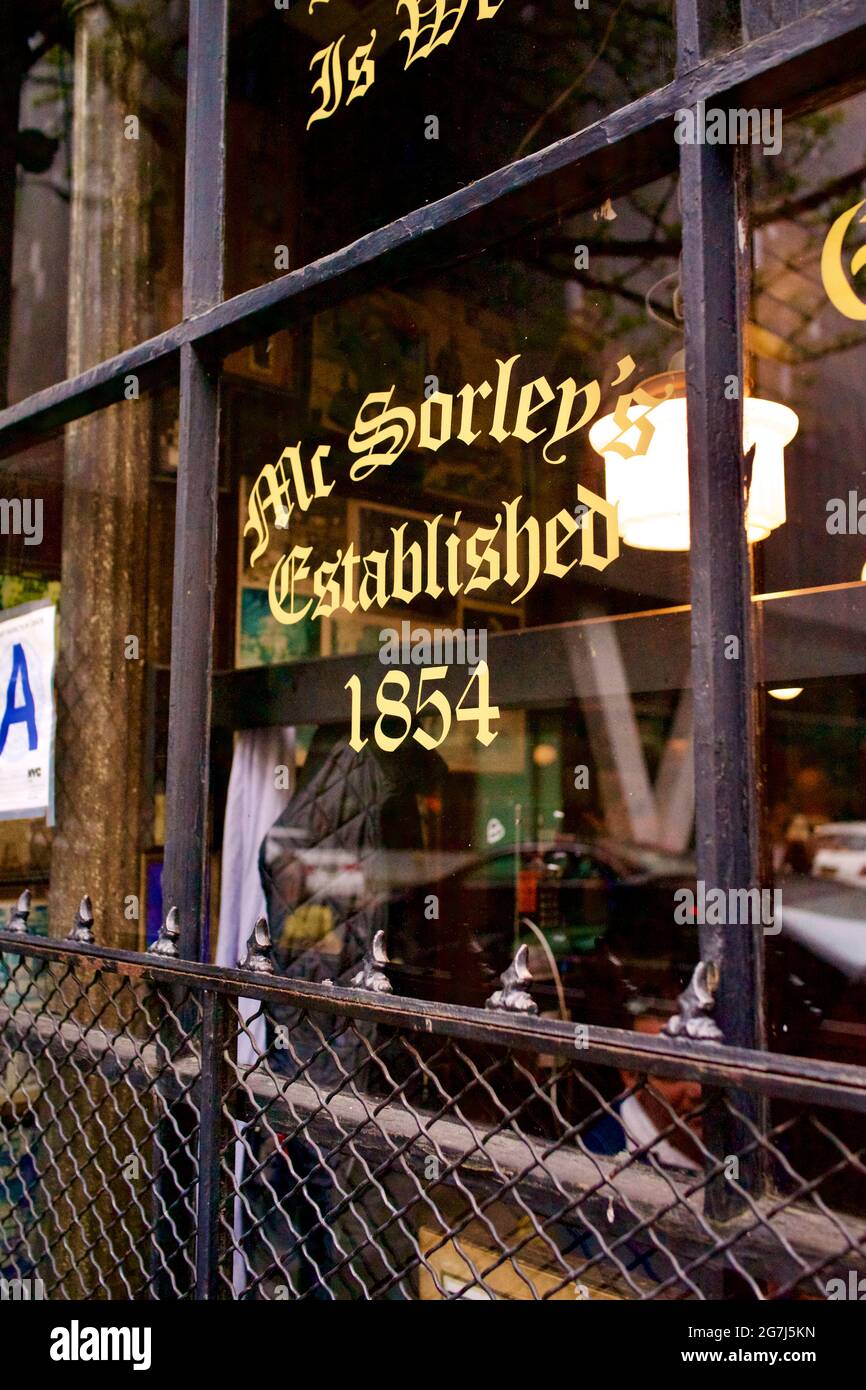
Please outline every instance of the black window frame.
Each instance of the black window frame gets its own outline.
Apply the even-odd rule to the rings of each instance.
[[[675,144],[675,112],[698,102],[781,108],[787,118],[827,104],[863,86],[866,69],[866,10],[862,0],[841,0],[746,43],[738,0],[676,0],[677,68],[673,81],[621,107],[594,124],[366,235],[349,246],[229,300],[223,298],[228,0],[190,0],[183,265],[183,322],[0,412],[0,458],[14,453],[121,399],[130,373],[148,391],[180,376],[180,441],[174,559],[164,897],[180,910],[182,956],[200,959],[207,892],[209,757],[211,725],[239,726],[238,710],[259,703],[258,723],[315,721],[335,674],[312,662],[292,681],[278,668],[213,676],[220,369],[226,355],[377,285],[402,280],[541,225],[559,210],[586,210],[679,168],[683,230],[683,296],[685,323],[691,506],[690,618],[695,744],[697,878],[726,890],[761,883],[751,580],[744,522],[745,462],[742,453],[742,403],[722,391],[726,376],[743,377],[742,325],[749,287],[746,239],[738,237],[738,218],[745,215],[746,151],[740,147]],[[716,1015],[728,1046],[765,1048],[760,928],[701,928],[700,955],[720,966]],[[739,638],[741,660],[725,660],[725,639]]]

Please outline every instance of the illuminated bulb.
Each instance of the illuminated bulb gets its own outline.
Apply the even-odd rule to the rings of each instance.
[[[769,695],[777,699],[785,701],[792,700],[799,696],[802,693],[803,687],[791,687],[789,688],[782,688],[772,689],[768,691]]]
[[[557,761],[558,755],[556,747],[548,743],[540,743],[534,747],[532,756],[535,764],[542,768],[550,766]]]
[[[683,373],[663,373],[643,383],[643,389],[660,400],[656,406],[632,405],[627,412],[629,421],[638,421],[651,410],[652,438],[646,453],[625,459],[609,448],[621,433],[613,415],[602,417],[589,430],[590,445],[605,458],[606,500],[618,506],[620,537],[632,547],[654,550],[684,551],[690,548],[686,399]],[[786,520],[784,465],[784,448],[795,436],[800,420],[788,406],[749,396],[744,401],[744,452],[756,444],[746,518],[747,539],[751,543],[762,540]],[[641,437],[636,424],[622,439],[623,444],[637,448]],[[669,399],[663,399],[666,386],[673,388]]]

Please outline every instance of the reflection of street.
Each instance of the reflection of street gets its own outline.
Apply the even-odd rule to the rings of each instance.
[[[783,934],[842,972],[850,979],[866,978],[866,899],[862,890],[839,883],[799,875],[781,880],[782,896],[781,918]]]

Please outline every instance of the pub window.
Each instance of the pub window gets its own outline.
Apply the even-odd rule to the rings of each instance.
[[[688,505],[654,490],[657,451],[682,449],[686,356],[680,183],[673,172],[647,183],[630,178],[576,207],[527,203],[524,229],[466,260],[382,282],[224,354],[220,386],[211,792],[197,932],[215,953],[219,921],[237,911],[236,804],[258,793],[246,744],[285,748],[285,774],[258,760],[276,822],[314,768],[376,714],[375,693],[416,670],[443,631],[476,644],[476,662],[446,665],[449,710],[469,689],[483,648],[497,735],[487,747],[459,721],[426,760],[409,733],[382,766],[413,762],[412,815],[364,847],[393,861],[386,872],[342,867],[359,846],[339,845],[330,864],[294,866],[293,897],[278,890],[268,914],[275,942],[328,942],[368,892],[392,901],[394,948],[418,992],[475,1003],[525,937],[546,1004],[569,1015],[572,988],[588,1018],[626,1025],[645,999],[669,1010],[699,952],[695,921],[671,923],[671,896],[695,881],[693,722],[688,636],[689,562]],[[462,7],[443,25],[390,14],[369,45],[364,12],[289,10],[238,0],[229,7],[225,292],[262,285],[591,122],[672,76],[675,26],[668,6]],[[78,560],[88,550],[112,635],[89,650],[72,618],[59,620],[56,824],[21,835],[14,820],[3,828],[10,902],[28,875],[44,889],[46,920],[68,918],[78,886],[61,891],[63,853],[75,846],[77,877],[114,904],[137,899],[136,914],[110,930],[123,945],[149,945],[164,914],[171,564],[181,427],[176,386],[149,393],[127,372],[121,403],[76,424],[9,467],[23,495],[43,478],[48,532],[36,563],[22,543],[8,542],[8,603],[63,590],[74,613],[99,600]],[[28,34],[8,34],[18,80],[14,257],[7,334],[7,398],[14,401],[179,319],[183,143],[166,137],[184,119],[186,30],[180,8],[167,0],[146,12],[91,6],[34,17]],[[815,602],[856,605],[856,539],[801,545],[808,450],[828,468],[834,449],[813,406],[826,371],[846,401],[842,372],[856,356],[856,329],[832,335],[816,267],[826,212],[854,181],[858,97],[787,124],[784,151],[756,149],[750,195],[754,309],[746,326],[746,388],[798,413],[780,495],[752,528],[755,593],[769,593],[760,658],[772,668],[781,607]],[[821,696],[795,673],[764,680],[767,859],[776,873],[797,860],[807,880],[837,875],[832,856],[851,856],[843,877],[856,895],[856,798],[826,789],[845,728],[856,760],[856,672],[823,671],[848,709],[833,738],[802,713]],[[84,781],[73,738],[81,668],[106,687],[101,712],[131,734],[135,813],[126,853],[107,857],[91,816],[93,857],[71,830]],[[321,558],[407,553],[375,602],[360,608],[348,590],[324,617],[309,576],[291,601],[308,615],[287,623],[269,589],[287,535]],[[256,482],[291,442],[327,451],[328,493],[271,535],[253,564]],[[382,468],[357,467],[376,411],[412,436]],[[616,453],[617,412],[652,398],[649,453]],[[605,521],[576,491],[618,503],[615,560],[592,558]],[[107,812],[120,750],[87,768]],[[72,498],[98,495],[111,514],[78,531]],[[423,544],[422,582],[408,602],[395,595]],[[473,575],[467,544],[495,558],[497,581]],[[443,592],[427,565],[431,532],[442,569],[458,556]],[[779,1008],[770,1031],[793,1044],[796,1025]],[[461,960],[470,943],[483,964],[473,985]],[[341,944],[335,960],[349,970],[362,943]],[[618,975],[616,991],[593,985],[593,971]],[[766,13],[746,15],[750,33],[771,27]],[[578,874],[585,855],[596,855],[597,877]],[[297,662],[304,676],[281,681],[278,672]]]
[[[91,903],[102,944],[138,953],[161,942],[176,911],[181,960],[235,970],[257,917],[278,974],[322,987],[372,987],[386,964],[394,994],[473,1022],[526,977],[542,1020],[609,1030],[620,1048],[711,1042],[837,1066],[862,1087],[866,864],[864,627],[866,486],[855,462],[863,417],[864,18],[852,6],[657,0],[423,5],[415,0],[206,0],[57,4],[18,5],[0,27],[0,452],[0,700],[0,914],[8,927],[30,888],[30,931],[58,939]],[[411,1054],[382,1020],[346,1023],[333,1048],[320,1044],[325,1011],[263,1010],[244,998],[245,1044],[279,1054],[279,1030],[298,1029],[299,1054],[273,1068],[328,1085],[336,1065],[363,1072],[374,1040],[412,1105],[452,1086],[474,1124],[497,1121],[483,1083],[494,1033],[449,1051],[423,1036]],[[651,1104],[675,1115],[665,1166],[698,1173],[702,1146],[753,1133],[744,1187],[758,1193],[767,1128],[798,1130],[778,1150],[806,1175],[825,1172],[838,1142],[804,1139],[787,1081],[768,1099],[744,1090],[720,1121],[713,1087],[691,1076],[680,1089],[661,1081]],[[557,1081],[553,1056],[514,1066],[507,1090],[535,1139],[586,1123],[589,1154],[618,1153],[622,1092],[645,1085],[628,1065]],[[855,1117],[828,1110],[849,1160],[832,1173],[832,1201],[849,1215],[863,1205]],[[460,1275],[422,1261],[438,1297],[460,1288]],[[788,1290],[782,1278],[744,1273],[759,1298]],[[647,1287],[622,1274],[616,1296]]]
[[[269,340],[269,371],[259,371],[253,352],[228,357],[223,378],[225,473],[237,504],[237,551],[221,546],[217,589],[234,597],[235,674],[217,677],[234,696],[233,719],[271,725],[236,735],[221,843],[224,930],[255,912],[230,879],[239,807],[267,804],[272,821],[261,858],[271,932],[287,964],[337,979],[355,966],[373,921],[386,921],[392,959],[410,994],[482,1006],[519,942],[527,943],[544,1004],[557,1014],[627,1027],[642,1007],[672,1005],[695,965],[696,925],[671,929],[671,895],[676,884],[690,885],[693,826],[692,713],[688,682],[688,549],[660,549],[653,528],[668,524],[636,511],[632,523],[643,548],[629,546],[610,523],[602,447],[619,432],[614,412],[632,409],[632,389],[663,392],[682,383],[683,341],[675,236],[679,218],[677,181],[668,177],[618,199],[615,219],[574,215],[453,268],[350,299]],[[273,787],[282,745],[296,738],[289,720],[274,729],[280,687],[261,703],[267,668],[301,661],[312,687],[302,718],[320,720],[297,776],[290,759],[282,786]],[[325,813],[322,842],[308,817],[311,786],[327,802],[329,783],[349,773],[341,808]],[[371,805],[360,809],[351,791],[355,718],[369,768]],[[407,710],[441,686],[441,693],[417,725],[378,711],[404,687]],[[594,275],[586,288],[572,278],[583,248],[590,248]],[[460,704],[497,706],[492,719],[461,720]],[[302,512],[320,449],[323,490]],[[279,480],[261,472],[260,462],[283,458]],[[417,679],[428,666],[441,672],[424,688]]]

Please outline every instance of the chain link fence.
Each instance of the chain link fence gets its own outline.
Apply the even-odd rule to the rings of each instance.
[[[34,1289],[52,1299],[760,1299],[841,1297],[866,1271],[865,1072],[860,1068],[727,1048],[716,1043],[572,1025],[533,1016],[525,991],[507,982],[496,1007],[481,1011],[388,994],[384,959],[368,959],[351,989],[274,976],[264,933],[237,972],[179,960],[165,932],[157,954],[144,955],[90,945],[86,922],[82,940],[52,941],[7,931],[0,933],[0,1277],[6,1290]]]

